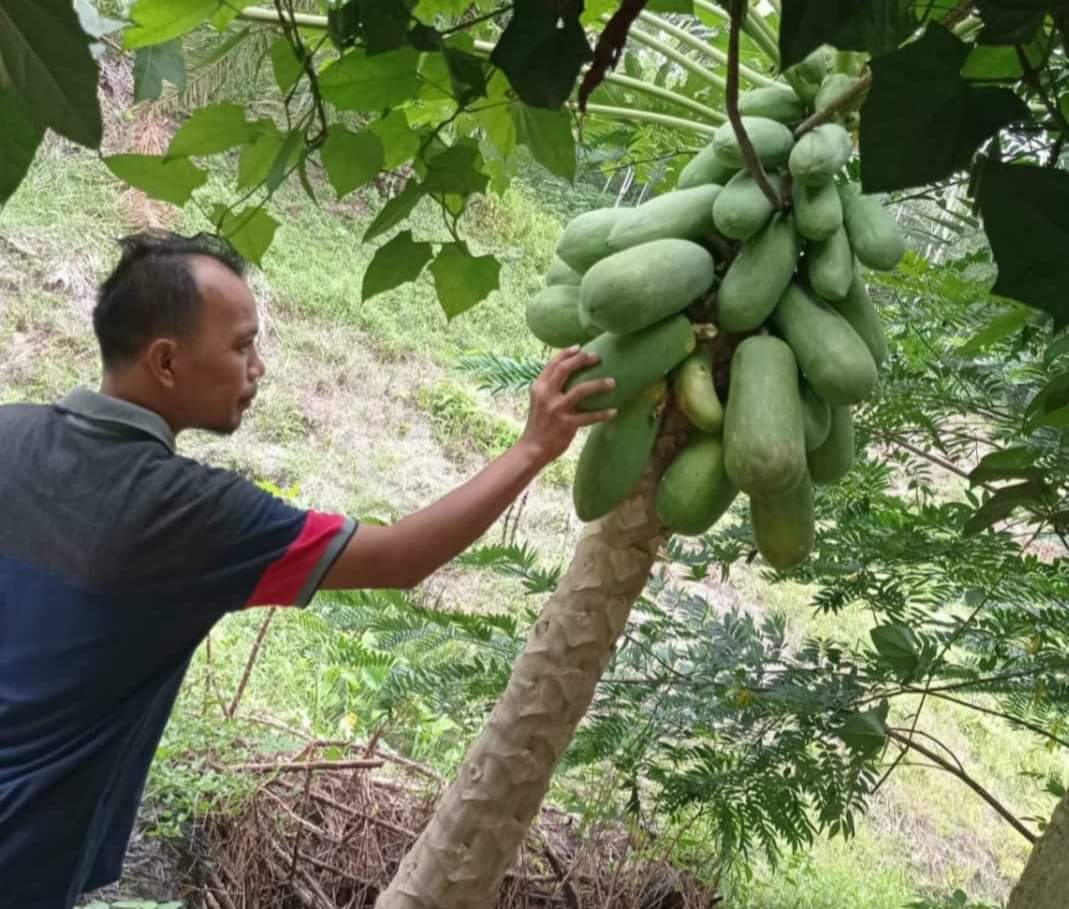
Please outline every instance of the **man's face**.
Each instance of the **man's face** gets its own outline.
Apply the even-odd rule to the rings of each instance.
[[[189,337],[178,342],[174,355],[176,409],[180,412],[183,428],[198,428],[221,433],[232,433],[240,426],[243,416],[256,394],[258,382],[265,372],[265,365],[257,353],[256,342],[259,326],[255,301],[245,282],[221,263],[210,257],[196,255],[190,263],[200,295],[200,312],[197,326]]]

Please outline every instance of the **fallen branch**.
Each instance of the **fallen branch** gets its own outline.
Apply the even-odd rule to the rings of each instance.
[[[242,697],[250,677],[269,626],[277,607],[271,607],[262,623],[252,647],[237,689],[229,706],[226,710],[227,717],[232,718]]]
[[[384,761],[380,759],[352,759],[354,760],[322,761],[296,761],[285,763],[252,763],[217,765],[217,769],[224,771],[281,772],[292,772],[314,770],[360,769],[374,769],[383,766]]]

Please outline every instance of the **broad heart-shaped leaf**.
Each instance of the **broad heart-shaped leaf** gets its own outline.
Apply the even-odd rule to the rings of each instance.
[[[862,181],[865,193],[889,191],[934,182],[968,164],[978,145],[1012,120],[1031,118],[1025,103],[1008,89],[970,86],[959,73],[968,54],[968,47],[938,23],[930,23],[921,39],[872,62],[873,85],[862,109],[860,152]]]
[[[965,536],[974,535],[1009,516],[1017,507],[1041,504],[1047,493],[1046,486],[1039,480],[1031,480],[1000,489],[989,499],[969,518],[964,527]]]
[[[413,159],[419,150],[421,134],[412,129],[403,111],[393,111],[369,124],[368,129],[380,139],[383,147],[385,168],[394,168]]]
[[[355,133],[337,123],[331,127],[326,140],[320,150],[320,157],[339,199],[371,180],[383,168],[384,154],[382,142],[376,135],[368,130]]]
[[[1006,45],[1025,44],[1033,37],[1043,21],[1046,11],[1056,14],[1069,12],[1069,4],[1064,0],[976,0],[976,5],[985,25],[979,36],[979,43],[990,45]]]
[[[15,192],[29,168],[42,138],[43,133],[18,106],[12,96],[0,92],[0,123],[3,127],[0,131],[0,207]]]
[[[364,42],[369,55],[397,49],[405,43],[409,14],[405,4],[399,0],[357,0],[359,8]]]
[[[889,707],[887,701],[883,701],[877,708],[852,714],[835,733],[850,750],[857,752],[864,756],[872,756],[882,748],[887,739],[887,730],[886,719]]]
[[[438,153],[427,162],[427,172],[423,182],[424,189],[428,192],[464,196],[485,190],[489,179],[488,175],[482,172],[482,159],[477,143],[469,139],[461,139],[451,146]]]
[[[1043,471],[1035,465],[1036,453],[1027,448],[1018,447],[992,452],[985,455],[969,475],[970,484],[974,485],[997,480],[1016,479],[1020,478],[1040,480],[1043,476]]]
[[[393,228],[407,217],[425,194],[423,186],[416,180],[412,179],[406,185],[402,192],[390,199],[366,230],[362,241],[366,242]]]
[[[253,142],[259,135],[255,125],[246,121],[242,105],[223,103],[200,108],[194,111],[191,117],[180,127],[168,147],[167,154],[168,158],[213,155],[237,146]]]
[[[237,212],[232,212],[222,205],[216,205],[213,211],[213,221],[219,234],[230,242],[240,255],[260,266],[262,259],[272,242],[279,223],[261,207],[253,206],[246,207]]]
[[[161,156],[130,154],[121,154],[103,158],[105,165],[120,179],[156,199],[182,205],[189,201],[193,191],[207,181],[207,173],[197,167],[186,158],[170,159]]]
[[[574,181],[576,166],[576,153],[571,116],[567,110],[551,111],[517,102],[513,110],[519,142],[527,146],[536,160],[549,171],[569,181]]]
[[[579,20],[583,7],[583,0],[562,0],[556,3],[548,3],[544,0],[516,0],[510,20],[491,54],[491,62],[503,70],[520,99],[530,105],[555,109],[561,107],[573,91],[581,68],[593,55]]]
[[[463,243],[444,243],[441,247],[430,268],[433,276],[439,302],[449,320],[473,307],[499,287],[500,262],[493,255],[472,256]]]
[[[180,37],[216,14],[226,0],[136,0],[128,16],[134,23],[124,31],[123,40],[124,46],[129,49],[157,44]]]
[[[868,51],[874,58],[895,50],[916,28],[918,21],[913,9],[913,0],[783,0],[779,42],[782,68],[787,68],[799,62],[821,45],[829,44],[841,50]]]
[[[99,147],[102,136],[102,123],[97,94],[98,68],[90,53],[88,36],[83,32],[71,0],[0,0],[0,71],[6,72],[10,84],[8,88],[25,114],[42,131],[49,128],[75,142],[91,148]]]
[[[979,202],[986,232],[998,269],[998,277],[993,292],[1052,314],[1056,331],[1069,322],[1069,175],[1063,171],[1027,165],[989,164],[985,165],[980,175]]]
[[[273,72],[277,83],[281,92],[288,93],[302,73],[302,66],[289,40],[284,37],[279,37],[273,42],[270,50]]]
[[[882,663],[887,665],[904,681],[910,680],[915,672],[920,660],[920,645],[911,629],[908,626],[898,623],[875,626],[870,632],[870,636]]]
[[[185,62],[181,47],[176,40],[136,49],[133,68],[134,80],[134,101],[157,100],[161,95],[164,81],[169,82],[180,92],[186,88],[186,73]]]
[[[418,277],[423,268],[432,256],[432,247],[430,243],[413,241],[411,231],[402,231],[377,250],[365,273],[362,284],[362,300],[366,301],[379,293],[389,290]]]
[[[320,77],[320,86],[324,98],[340,109],[367,112],[377,112],[397,105],[415,95],[420,85],[417,69],[420,54],[412,48],[407,47],[370,56],[357,47],[326,67]]]

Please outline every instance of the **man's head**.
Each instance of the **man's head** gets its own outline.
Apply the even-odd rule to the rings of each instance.
[[[189,239],[169,232],[135,234],[120,241],[123,258],[101,286],[92,319],[104,362],[104,390],[159,412],[175,431],[194,427],[227,433],[237,430],[265,368],[254,345],[259,326],[255,301],[243,278],[244,262],[225,242],[203,234]]]

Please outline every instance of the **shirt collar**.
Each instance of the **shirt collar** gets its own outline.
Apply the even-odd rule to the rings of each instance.
[[[92,422],[119,425],[137,430],[163,443],[173,455],[176,450],[175,435],[163,418],[156,413],[133,403],[79,386],[63,397],[55,406],[60,410]]]

